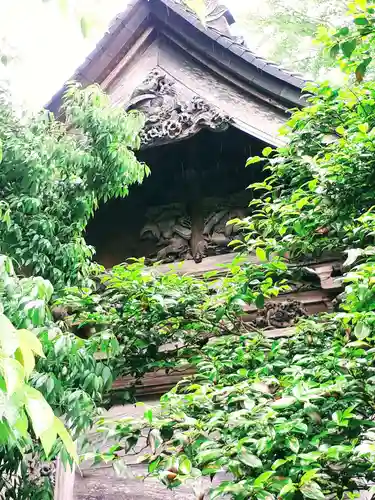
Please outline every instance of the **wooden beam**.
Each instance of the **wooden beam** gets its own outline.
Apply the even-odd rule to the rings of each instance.
[[[75,472],[75,467],[74,463],[71,470],[68,464],[66,470],[60,459],[58,457],[56,467],[56,479],[54,493],[54,500],[74,500],[74,494]]]

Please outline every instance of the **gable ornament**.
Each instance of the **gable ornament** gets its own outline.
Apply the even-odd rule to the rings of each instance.
[[[204,99],[197,95],[187,101],[180,101],[177,94],[175,80],[159,69],[153,69],[143,82],[135,88],[125,108],[126,111],[137,110],[145,115],[145,126],[140,135],[142,147],[154,146],[188,138],[205,128],[218,132],[226,130],[232,122],[230,117]]]

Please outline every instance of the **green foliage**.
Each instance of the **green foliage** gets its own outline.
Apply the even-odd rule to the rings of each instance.
[[[65,125],[58,122],[49,114],[44,113],[26,120],[18,120],[6,104],[1,104],[0,135],[2,150],[0,185],[2,196],[2,204],[11,211],[8,220],[0,226],[0,250],[15,259],[18,269],[27,274],[39,274],[48,279],[58,288],[84,282],[90,272],[93,249],[87,246],[84,240],[84,232],[87,224],[100,202],[104,202],[113,197],[127,196],[129,184],[141,182],[148,171],[147,167],[138,163],[132,150],[140,145],[138,134],[143,124],[143,118],[135,112],[127,114],[120,109],[111,107],[108,99],[95,85],[82,90],[72,85],[66,93],[63,109],[66,119]]]
[[[235,4],[232,11],[236,15],[236,19],[252,49],[292,70],[297,71],[310,78],[320,78],[330,70],[334,65],[329,53],[325,52],[322,47],[314,42],[314,38],[319,34],[327,33],[334,26],[346,22],[345,15],[347,8],[347,0],[306,0],[302,3],[295,0],[267,0],[259,4],[252,2],[246,2],[239,4],[237,13]]]
[[[369,264],[358,267],[347,279],[346,297],[342,313],[325,317],[320,320],[306,319],[300,324],[298,333],[293,338],[269,340],[259,334],[236,328],[236,338],[230,335],[212,340],[193,361],[198,374],[182,381],[168,394],[161,399],[161,411],[156,413],[146,412],[144,424],[126,421],[109,422],[101,421],[101,430],[108,429],[112,438],[119,438],[119,445],[112,456],[109,452],[96,458],[118,461],[118,449],[132,449],[146,428],[151,452],[143,458],[149,462],[149,473],[158,477],[171,489],[186,481],[207,476],[212,478],[224,472],[228,474],[228,480],[222,480],[210,490],[210,499],[226,495],[236,500],[249,499],[344,498],[345,494],[368,488],[366,482],[374,480],[375,426],[372,418],[375,399],[373,359],[374,343],[375,266]]]
[[[23,498],[30,486],[27,481],[18,482],[13,476],[21,466],[20,477],[28,478],[23,458],[24,454],[40,449],[46,457],[50,456],[54,448],[60,449],[62,443],[68,457],[75,460],[77,456],[73,441],[60,419],[56,416],[40,390],[34,387],[36,357],[45,358],[43,347],[33,327],[33,323],[38,322],[46,309],[41,295],[51,296],[52,286],[43,280],[36,281],[39,297],[33,297],[33,290],[31,286],[27,286],[30,296],[25,295],[25,288],[21,297],[17,295],[23,285],[17,289],[17,283],[10,260],[2,256],[0,260],[0,274],[1,290],[0,305],[1,309],[0,320],[0,482],[0,495],[7,494],[6,498]],[[15,300],[22,298],[22,307],[14,308]],[[12,318],[13,324],[5,314]]]
[[[112,355],[111,366],[114,376],[131,375],[138,379],[152,370],[174,368],[200,350],[202,346],[210,337],[232,331],[239,321],[238,316],[247,302],[261,307],[266,299],[276,295],[287,288],[282,278],[288,268],[281,262],[266,263],[262,266],[242,265],[235,261],[224,276],[212,272],[204,279],[170,273],[160,275],[155,268],[145,268],[143,259],[124,266],[116,266],[109,272],[104,272],[98,276],[100,283],[97,291],[75,288],[68,289],[61,298],[56,301],[56,305],[64,305],[71,314],[66,320],[67,327],[73,323],[79,330],[88,325],[93,329],[91,343],[108,356]]]
[[[373,221],[372,215],[374,179],[373,173],[374,163],[374,150],[373,133],[375,125],[375,87],[372,82],[348,87],[333,88],[326,84],[308,86],[308,91],[315,93],[309,100],[309,106],[294,113],[284,129],[289,142],[266,158],[266,168],[270,174],[264,183],[254,184],[253,188],[261,194],[261,198],[253,201],[254,213],[247,221],[248,234],[246,240],[250,246],[258,246],[283,255],[287,252],[293,257],[307,257],[329,251],[342,251],[351,246],[363,248],[372,241]]]
[[[328,52],[339,59],[341,69],[350,74],[355,74],[356,79],[359,83],[364,79],[366,72],[370,71],[372,76],[373,59],[374,55],[373,49],[375,40],[375,5],[364,0],[354,0],[349,3],[349,11],[351,15],[351,24],[343,26],[338,30],[320,31],[320,40],[326,44]]]
[[[200,351],[193,353],[188,360],[196,367],[196,375],[184,380],[161,399],[161,412],[146,411],[143,422],[119,421],[114,423],[101,420],[101,428],[119,439],[117,450],[95,456],[119,463],[118,450],[131,450],[146,431],[151,452],[144,457],[149,464],[149,474],[156,476],[171,489],[187,481],[207,477],[216,480],[209,492],[200,491],[196,498],[218,498],[225,495],[235,500],[256,499],[268,500],[333,499],[355,498],[359,490],[374,491],[370,486],[374,481],[375,426],[373,416],[375,404],[374,373],[375,282],[374,235],[374,172],[375,84],[357,82],[346,87],[333,88],[326,84],[308,86],[309,106],[294,113],[284,130],[289,140],[287,145],[276,150],[264,149],[263,156],[249,159],[248,166],[263,160],[270,175],[265,181],[251,186],[262,195],[251,203],[254,209],[252,216],[238,223],[247,231],[245,243],[263,263],[263,279],[255,266],[240,271],[241,279],[234,279],[234,273],[219,292],[207,300],[211,308],[201,310],[200,318],[205,318],[203,312],[216,313],[210,327],[213,335]],[[270,340],[258,332],[247,329],[241,318],[244,303],[254,303],[262,308],[266,295],[288,285],[279,279],[279,273],[287,270],[280,259],[286,255],[295,262],[333,252],[346,256],[345,293],[340,312],[302,320],[293,338]],[[360,44],[345,39],[339,47],[345,63],[355,57],[363,57],[363,52],[356,52]],[[358,2],[356,7],[368,12],[366,2]],[[351,30],[343,28],[339,36],[347,37]],[[271,265],[279,266],[275,277],[271,269]],[[355,17],[355,26],[364,26],[360,21]],[[233,302],[240,308],[231,309]]]

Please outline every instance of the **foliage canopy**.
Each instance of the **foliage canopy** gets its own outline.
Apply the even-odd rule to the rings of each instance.
[[[354,498],[358,489],[370,490],[374,480],[375,430],[373,415],[375,404],[374,374],[375,274],[373,241],[375,86],[365,79],[374,28],[372,7],[361,0],[353,3],[353,26],[345,26],[325,41],[332,54],[339,57],[341,66],[354,73],[352,85],[336,88],[325,84],[308,86],[308,107],[295,112],[285,128],[289,144],[276,150],[265,148],[263,156],[249,159],[248,167],[262,160],[270,175],[265,181],[251,186],[262,195],[252,202],[253,217],[238,222],[247,232],[244,251],[255,251],[263,262],[259,267],[235,261],[226,276],[211,275],[202,280],[170,274],[162,276],[136,262],[90,276],[92,253],[82,239],[85,226],[100,200],[126,195],[128,186],[143,179],[148,170],[136,161],[132,150],[138,146],[141,117],[112,109],[96,87],[83,91],[72,88],[65,104],[66,127],[45,116],[26,125],[5,110],[0,120],[4,167],[0,176],[3,224],[0,228],[0,249],[16,258],[18,267],[41,273],[43,278],[30,277],[18,280],[7,267],[2,275],[5,322],[16,337],[27,328],[28,346],[34,345],[34,352],[41,354],[39,340],[45,356],[35,361],[29,350],[17,344],[3,361],[18,369],[11,372],[1,369],[0,396],[8,397],[17,384],[24,396],[32,385],[65,423],[75,440],[96,418],[98,405],[106,404],[109,390],[118,374],[140,377],[154,368],[170,369],[188,361],[196,368],[196,375],[184,380],[162,399],[161,413],[146,412],[144,422],[99,420],[100,425],[118,444],[95,458],[122,464],[119,452],[132,450],[145,431],[151,451],[145,458],[152,473],[171,489],[190,479],[217,478],[209,493],[212,499],[225,495],[236,500],[284,500]],[[292,277],[284,260],[285,254],[295,262],[334,251],[347,254],[344,298],[339,312],[301,321],[294,337],[271,340],[241,320],[244,306],[251,303],[262,310],[267,299],[287,290]],[[61,429],[52,428],[47,437],[32,425],[14,448],[10,432],[0,447],[0,467],[11,450],[17,450],[10,464],[10,473],[24,462],[23,452],[43,453],[48,458],[69,452],[70,443]],[[53,305],[65,308],[67,313],[57,325],[51,317],[52,288],[46,277],[59,289]],[[15,418],[22,420],[28,402],[20,399]],[[88,324],[94,333],[88,340],[76,336]],[[196,491],[197,500],[208,498],[204,487]],[[132,399],[131,390],[123,398]],[[7,415],[0,423],[8,425]]]
[[[18,119],[4,102],[1,106],[0,137],[2,147],[0,185],[4,210],[8,210],[6,223],[0,225],[0,250],[13,258],[18,270],[28,274],[39,274],[48,279],[58,288],[84,282],[88,277],[94,250],[84,243],[84,232],[88,221],[100,203],[114,197],[127,196],[129,185],[142,181],[149,169],[137,161],[132,150],[139,147],[138,133],[143,125],[143,117],[135,112],[127,114],[121,109],[112,108],[108,99],[97,86],[92,86],[82,90],[72,85],[66,93],[63,109],[66,120],[63,125],[47,112],[29,119]]]
[[[149,464],[149,474],[158,476],[168,487],[173,488],[188,480],[199,481],[202,477],[217,478],[214,486],[197,490],[197,499],[218,498],[225,495],[236,500],[284,498],[288,500],[356,498],[360,489],[372,492],[375,431],[373,416],[375,402],[373,361],[374,335],[375,274],[373,240],[374,231],[373,138],[375,107],[375,89],[372,82],[364,82],[365,70],[358,79],[358,66],[368,57],[366,39],[359,47],[354,66],[344,46],[340,45],[343,61],[349,71],[355,70],[357,82],[345,87],[335,88],[325,84],[308,86],[308,107],[295,112],[285,128],[289,143],[275,151],[266,147],[262,157],[249,159],[248,166],[263,160],[270,174],[264,182],[252,186],[263,195],[252,203],[254,214],[240,223],[247,232],[246,250],[255,250],[262,259],[287,256],[296,262],[333,251],[347,254],[344,298],[339,312],[301,321],[295,337],[271,341],[258,332],[248,332],[241,321],[234,322],[232,330],[208,343],[199,354],[189,359],[197,369],[196,375],[184,380],[162,399],[161,413],[146,412],[144,423],[102,420],[101,425],[119,438],[119,449],[129,450],[146,429],[151,452],[144,457]],[[255,270],[251,269],[241,289],[256,290],[262,280],[255,281]],[[356,1],[356,7],[364,11],[367,7]],[[254,302],[248,294],[243,301]],[[119,460],[117,453],[112,456],[114,462]],[[365,24],[372,33],[373,24]]]

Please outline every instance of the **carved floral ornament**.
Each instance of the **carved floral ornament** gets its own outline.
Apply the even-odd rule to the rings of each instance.
[[[230,117],[222,112],[199,96],[195,96],[188,101],[179,102],[174,80],[165,73],[157,69],[153,69],[147,77],[133,92],[128,103],[125,107],[126,111],[135,110],[141,111],[146,117],[146,123],[141,135],[141,143],[143,147],[165,143],[186,138],[194,135],[202,129],[206,128],[216,131],[223,131],[227,129],[232,121]]]

